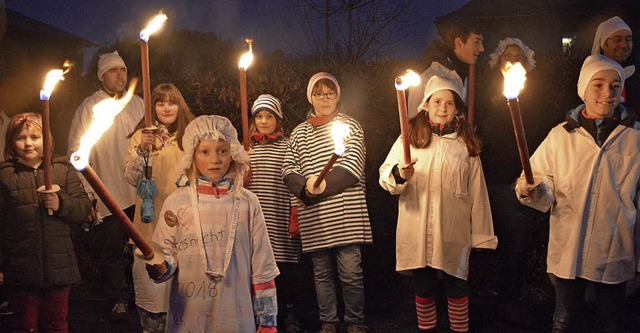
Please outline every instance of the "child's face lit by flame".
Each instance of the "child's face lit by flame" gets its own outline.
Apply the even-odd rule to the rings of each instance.
[[[428,113],[430,122],[433,124],[449,124],[453,119],[457,111],[453,94],[451,90],[443,89],[445,90],[440,90],[432,94],[426,103],[425,108]]]
[[[584,98],[586,108],[586,112],[589,117],[599,119],[610,117],[614,114],[615,109],[619,104],[622,87],[620,78],[618,74],[615,70],[610,69],[597,72],[591,79],[586,88]]]
[[[211,141],[201,140],[195,150],[194,160],[199,176],[203,176],[209,178],[213,183],[225,176],[228,172],[232,163],[232,159],[229,142],[223,140]]]
[[[15,137],[14,144],[14,149],[17,155],[23,159],[29,166],[35,167],[39,166],[42,161],[43,155],[43,135],[41,130],[35,126],[24,126],[20,133]]]
[[[266,110],[260,110],[254,117],[254,121],[257,129],[259,133],[263,133],[268,134],[275,133],[277,125],[277,121],[274,115],[270,112]]]

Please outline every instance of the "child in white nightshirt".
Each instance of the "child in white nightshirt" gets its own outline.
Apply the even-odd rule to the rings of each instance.
[[[494,234],[488,195],[479,155],[481,144],[464,117],[464,104],[462,100],[462,87],[450,76],[433,76],[426,85],[424,96],[418,114],[409,121],[409,136],[411,155],[415,160],[407,165],[403,157],[403,144],[400,138],[395,142],[384,163],[380,168],[380,185],[392,194],[399,195],[399,209],[396,242],[396,270],[400,272],[411,272],[413,279],[418,325],[421,332],[435,331],[437,326],[436,297],[442,283],[447,299],[447,306],[450,329],[454,332],[465,332],[469,330],[468,301],[469,292],[467,282],[470,252],[473,248],[492,249],[497,248],[497,239]]]
[[[218,116],[200,116],[188,125],[183,136],[183,145],[185,156],[182,166],[188,179],[184,185],[165,200],[153,238],[165,251],[165,263],[160,265],[148,265],[149,276],[161,283],[172,277],[170,301],[167,317],[167,332],[256,332],[276,332],[277,299],[274,279],[279,273],[269,240],[261,208],[256,196],[242,187],[242,179],[250,159],[238,141],[236,131],[228,119]]]

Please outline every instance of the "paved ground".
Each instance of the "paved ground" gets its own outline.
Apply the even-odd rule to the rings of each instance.
[[[485,303],[486,299],[476,297],[476,302],[471,302],[471,324],[472,332],[549,332],[553,305],[545,302],[541,303],[530,302],[521,308],[514,307],[510,310],[519,312],[520,322],[514,322],[514,317],[507,318],[504,309],[498,312],[496,303]],[[106,298],[90,296],[70,299],[70,311],[69,320],[71,332],[78,333],[84,333],[141,332],[138,322],[137,312],[132,308],[124,320],[115,320],[109,315],[110,309]],[[368,307],[367,313],[369,332],[374,333],[409,333],[418,332],[415,328],[415,312],[411,297],[403,297],[402,301],[382,308]],[[0,332],[9,332],[10,316],[2,316],[0,320]],[[596,332],[592,323],[589,318],[585,318],[585,323],[581,332]],[[446,318],[439,315],[439,324],[440,332],[448,332]],[[635,305],[630,311],[630,321],[638,322],[638,310]],[[317,326],[310,324],[305,332],[315,332]],[[626,332],[637,332],[637,327],[632,324]],[[346,328],[342,325],[339,332],[346,332]],[[394,298],[400,296],[403,292],[396,295],[389,295]]]
[[[70,309],[69,320],[71,332],[82,333],[141,332],[136,310],[131,307],[127,316],[119,320],[115,320],[110,314],[110,306],[105,296],[84,292],[82,286],[75,286],[70,302]],[[371,333],[393,333],[416,332],[415,313],[413,299],[405,289],[400,286],[402,290],[398,290],[398,294],[388,295],[388,299],[383,306],[377,307],[368,301],[367,308],[368,325]],[[545,323],[548,323],[549,310],[543,310],[550,307],[547,305],[540,305],[530,313],[541,318],[535,317],[534,324],[541,326],[526,329],[503,322],[497,317],[495,304],[473,302],[471,306],[471,326],[478,332],[542,332],[547,331]],[[10,316],[0,317],[0,332],[8,332],[10,325]],[[310,319],[305,325],[306,332],[315,332],[318,323]],[[446,318],[440,316],[439,320],[442,331],[446,332]],[[341,332],[346,332],[345,326],[340,326]],[[315,313],[309,313],[310,318],[315,318]]]
[[[496,293],[484,284],[482,289],[471,289],[470,303],[470,325],[473,332],[549,332],[553,313],[553,298],[549,296],[550,286],[544,290],[527,289],[526,298],[515,304],[500,305]],[[366,285],[366,307],[367,323],[371,333],[412,333],[417,332],[414,306],[409,277],[396,275],[394,279],[378,285],[369,280]],[[116,321],[110,314],[110,306],[107,295],[102,294],[98,283],[90,283],[94,277],[88,275],[83,282],[73,286],[70,298],[70,309],[69,320],[71,332],[84,333],[141,332],[138,315],[132,306],[126,317]],[[636,292],[627,302],[625,311],[629,320],[628,332],[637,332],[640,325],[640,292]],[[303,321],[305,332],[314,332],[318,329],[317,315],[313,309],[305,312],[307,320]],[[438,325],[441,332],[447,332],[446,305],[438,303]],[[581,332],[595,332],[594,313],[590,311],[582,322]],[[0,316],[0,332],[9,332],[11,316]],[[315,309],[313,288],[306,291],[305,299],[309,302],[311,308]],[[339,332],[346,332],[346,328],[342,325]]]

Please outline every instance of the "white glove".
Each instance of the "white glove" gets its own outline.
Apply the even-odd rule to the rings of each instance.
[[[515,190],[518,200],[523,204],[540,211],[545,212],[549,210],[554,201],[554,197],[551,188],[547,182],[545,182],[543,176],[538,174],[534,174],[534,184],[528,184],[524,176],[517,178]]]

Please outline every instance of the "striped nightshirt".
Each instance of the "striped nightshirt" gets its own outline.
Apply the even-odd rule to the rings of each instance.
[[[264,144],[254,143],[251,154],[251,168],[252,178],[247,188],[257,195],[263,211],[271,244],[273,249],[276,262],[299,262],[301,250],[301,243],[300,238],[290,239],[288,231],[291,204],[294,199],[289,190],[282,181],[282,165],[286,150],[288,140],[283,139],[276,142]]]
[[[284,160],[282,174],[283,178],[291,174],[301,175],[306,179],[320,173],[334,151],[334,146],[331,131],[334,122],[339,121],[349,126],[350,130],[345,142],[345,151],[333,166],[342,168],[358,179],[357,183],[341,192],[309,207],[299,207],[299,220],[303,252],[307,252],[351,244],[372,243],[372,237],[367,208],[365,194],[364,170],[366,152],[364,142],[364,133],[359,123],[351,117],[342,113],[338,113],[335,118],[326,124],[315,127],[309,123],[305,122],[297,126],[292,133]]]

